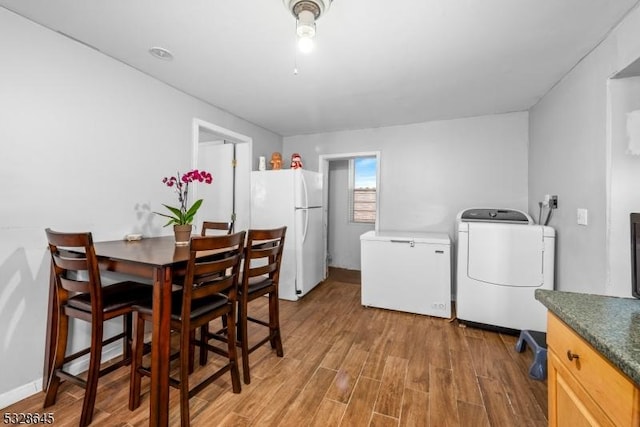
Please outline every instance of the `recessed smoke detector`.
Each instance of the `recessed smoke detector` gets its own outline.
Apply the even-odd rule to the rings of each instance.
[[[153,47],[149,49],[149,53],[156,58],[163,60],[170,61],[173,59],[173,54],[168,50],[164,48],[160,47]]]

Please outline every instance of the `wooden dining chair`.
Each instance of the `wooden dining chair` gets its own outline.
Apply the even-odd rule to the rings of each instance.
[[[201,236],[206,236],[210,234],[209,231],[218,231],[217,235],[232,234],[233,226],[233,222],[225,222],[203,221]],[[179,272],[173,276],[174,284],[174,289],[179,290],[184,280],[184,275]]]
[[[205,236],[209,234],[208,231],[212,230],[219,231],[223,231],[227,234],[231,234],[233,232],[234,224],[233,222],[221,222],[207,221],[203,221],[201,233],[201,236]]]
[[[203,221],[201,233],[201,236],[206,236],[216,232],[212,235],[232,234],[234,226],[234,221],[227,222],[213,221]],[[207,339],[206,336],[212,337],[211,333],[209,330],[209,323],[200,327],[200,339]],[[206,364],[208,351],[203,347],[200,348],[200,364],[202,365]],[[192,355],[190,362],[190,372],[193,372],[194,368],[194,359]],[[223,317],[223,328],[226,328],[225,321]],[[215,334],[220,333],[220,331],[213,333]]]
[[[131,318],[133,305],[152,297],[152,286],[130,281],[121,282],[103,287],[97,258],[95,252],[91,233],[65,233],[53,231],[47,227],[46,232],[50,253],[57,314],[57,338],[53,344],[54,363],[46,391],[44,406],[45,408],[55,403],[59,386],[63,379],[85,388],[85,392],[79,426],[87,426],[92,420],[99,377],[131,362]],[[69,328],[69,318],[79,319],[91,323],[91,339],[90,347],[66,356]],[[101,369],[101,358],[103,346],[123,339],[123,356],[121,360]],[[65,370],[65,365],[89,353],[89,367],[86,380]],[[104,322],[119,316],[123,316],[123,332],[106,339],[103,337]]]
[[[283,357],[283,348],[282,344],[279,317],[279,296],[278,291],[280,270],[285,240],[286,226],[275,229],[252,229],[248,231],[246,244],[241,282],[239,287],[238,320],[238,343],[242,350],[243,376],[245,384],[250,384],[250,377],[249,354],[268,342],[279,357]],[[268,320],[260,319],[249,315],[249,303],[254,300],[265,295],[268,296],[269,313]],[[248,327],[248,322],[252,322],[268,328],[268,334],[264,337],[255,339],[249,336]]]
[[[245,231],[235,234],[220,236],[200,236],[192,237],[190,243],[190,255],[182,291],[173,293],[170,325],[171,329],[180,333],[179,363],[179,379],[169,378],[169,384],[180,390],[181,425],[185,427],[189,425],[189,399],[227,372],[230,372],[233,392],[238,394],[241,390],[235,336],[235,322],[238,282],[244,246]],[[130,383],[129,408],[134,411],[140,404],[141,376],[151,376],[150,369],[143,364],[144,331],[145,321],[150,322],[154,321],[151,302],[134,307],[134,338],[132,347],[133,355]],[[190,388],[189,381],[189,361],[193,353],[191,349],[194,344],[205,347],[209,351],[225,357],[228,361],[221,367]],[[215,338],[226,343],[226,349],[207,342],[193,340],[195,330],[219,317],[227,318],[227,330]]]

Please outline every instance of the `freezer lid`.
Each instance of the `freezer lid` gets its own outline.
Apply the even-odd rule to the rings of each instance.
[[[446,233],[432,232],[397,231],[370,231],[361,235],[361,241],[404,241],[408,242],[413,241],[414,243],[437,244],[450,245],[451,241],[449,235]]]

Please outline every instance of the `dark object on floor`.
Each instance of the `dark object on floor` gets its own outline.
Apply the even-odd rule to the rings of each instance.
[[[529,376],[534,379],[544,381],[547,376],[547,354],[546,333],[527,330],[522,330],[515,347],[516,351],[523,352],[528,343],[534,354],[534,359],[529,370]]]

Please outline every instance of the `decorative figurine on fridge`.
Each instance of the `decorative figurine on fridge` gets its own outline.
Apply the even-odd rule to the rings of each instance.
[[[291,159],[291,163],[290,167],[293,169],[303,168],[301,157],[298,153],[293,153]]]
[[[273,152],[271,157],[270,164],[271,164],[272,170],[278,170],[282,168],[282,157],[281,153],[277,152]]]

